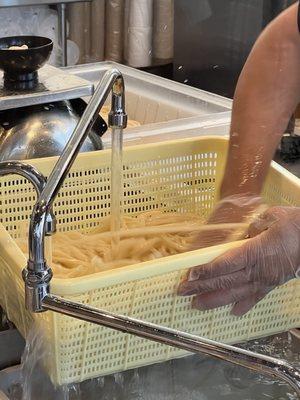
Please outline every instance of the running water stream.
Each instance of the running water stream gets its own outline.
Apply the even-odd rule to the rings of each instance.
[[[123,203],[123,138],[123,128],[112,127],[112,138],[111,161],[111,188],[110,192],[111,200],[111,232],[118,232],[121,228],[122,207]],[[117,250],[119,242],[119,236],[117,233],[113,236],[112,243],[113,251]]]
[[[122,175],[123,167],[122,163],[123,149],[123,128],[112,128],[111,170],[111,230],[116,231],[120,230],[121,225],[122,203],[123,192],[122,188],[123,184],[123,173]]]

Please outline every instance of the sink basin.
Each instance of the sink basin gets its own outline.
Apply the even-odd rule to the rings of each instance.
[[[124,77],[126,90],[126,107],[129,119],[137,121],[148,129],[156,128],[162,124],[168,122],[173,122],[184,119],[187,124],[190,118],[207,116],[212,115],[217,116],[218,114],[227,112],[228,117],[230,117],[232,100],[198,89],[144,72],[119,64],[111,62],[98,62],[100,63],[88,64],[63,69],[70,73],[93,83],[97,84],[107,70],[113,67],[118,68],[122,73]],[[128,131],[140,129],[141,127],[125,129]]]
[[[281,382],[275,381],[242,368],[204,356],[196,355],[121,373],[86,381],[76,385],[71,385],[67,388],[54,388],[48,378],[37,367],[32,370],[32,380],[30,400],[59,400],[68,398],[70,400],[94,400],[98,399],[133,400],[208,400],[213,399],[242,400],[264,400],[269,399],[286,400],[284,399],[294,400],[298,399],[289,386]],[[268,338],[252,341],[240,346],[251,350],[284,359],[300,367],[300,339],[289,333],[285,333]],[[21,387],[22,377],[20,365],[0,371],[0,400],[16,400],[21,399]]]
[[[97,84],[106,71],[112,67],[118,68],[124,75],[126,91],[126,109],[129,119],[139,122],[141,126],[128,126],[124,131],[124,145],[134,145],[188,137],[206,135],[228,135],[230,123],[232,100],[176,82],[149,74],[126,66],[111,62],[99,62],[99,63],[80,65],[63,69],[71,74],[86,80],[92,83]],[[102,139],[104,148],[111,148],[111,137],[109,129]],[[88,101],[89,97],[84,99]]]

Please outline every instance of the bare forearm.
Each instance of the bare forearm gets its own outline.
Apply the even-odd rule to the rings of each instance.
[[[291,116],[299,102],[300,86],[300,36],[297,26],[297,9],[294,5],[268,27],[258,40],[253,49],[243,70],[238,83],[235,95],[233,108],[229,152],[224,178],[221,190],[221,197],[241,193],[247,193],[256,194],[260,192],[271,160]]]

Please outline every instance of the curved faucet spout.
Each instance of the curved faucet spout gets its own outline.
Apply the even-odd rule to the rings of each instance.
[[[3,176],[13,174],[19,175],[27,179],[31,182],[34,187],[36,191],[38,196],[40,195],[46,184],[46,178],[35,168],[32,165],[17,161],[8,161],[6,162],[0,162],[0,176]]]
[[[29,245],[29,256],[27,270],[25,274],[26,290],[25,296],[27,308],[34,312],[38,312],[43,311],[42,304],[42,299],[49,291],[49,283],[51,279],[51,272],[45,261],[44,239],[46,228],[46,217],[68,173],[76,158],[83,143],[91,129],[104,103],[110,92],[112,92],[112,109],[110,115],[110,125],[116,127],[125,128],[127,123],[127,117],[125,109],[124,80],[119,70],[114,68],[106,72],[96,89],[73,133],[70,138],[50,175],[34,208],[32,215],[30,224]],[[29,290],[32,285],[34,280],[34,288]],[[33,276],[29,283],[28,277]]]
[[[72,135],[63,152],[50,175],[47,182],[46,186],[43,191],[39,202],[42,208],[49,208],[55,199],[57,194],[61,187],[63,182],[75,160],[83,143],[94,123],[110,92],[112,91],[112,109],[110,113],[111,117],[110,126],[116,126],[122,128],[126,128],[127,117],[125,111],[124,80],[119,70],[114,68],[106,72],[96,89]],[[124,118],[117,125],[116,120],[111,118],[114,113]]]

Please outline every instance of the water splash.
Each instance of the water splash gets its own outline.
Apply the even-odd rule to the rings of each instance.
[[[19,382],[13,384],[9,391],[9,400],[16,400],[130,400],[208,400],[212,399],[237,400],[243,399],[256,400],[274,399],[279,400],[297,400],[297,396],[288,385],[275,379],[271,379],[243,368],[202,355],[192,356],[163,363],[85,381],[61,387],[54,387],[44,371],[42,365],[45,357],[49,357],[49,347],[45,346],[43,337],[35,327],[30,333],[22,361],[21,376]],[[286,333],[265,339],[255,340],[244,344],[240,347],[286,360],[300,368],[300,340]]]

